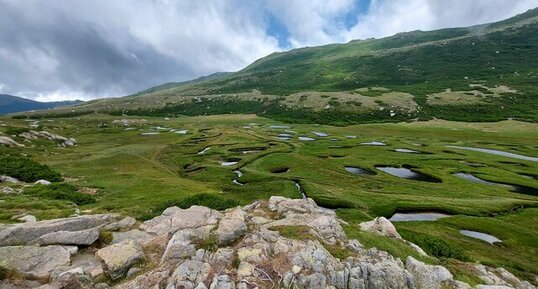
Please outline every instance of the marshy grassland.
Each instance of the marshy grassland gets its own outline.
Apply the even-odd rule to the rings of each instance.
[[[438,262],[457,267],[457,260],[472,260],[495,266],[501,266],[528,279],[538,273],[538,240],[538,162],[449,147],[458,146],[493,149],[531,157],[537,157],[538,124],[513,121],[489,123],[467,123],[436,120],[406,123],[364,124],[342,127],[307,124],[286,124],[253,115],[223,115],[169,118],[155,117],[122,117],[90,113],[80,117],[31,120],[7,118],[0,119],[0,130],[6,135],[28,130],[30,124],[59,135],[76,138],[78,145],[65,148],[46,140],[25,141],[14,136],[24,147],[0,147],[0,156],[24,157],[46,165],[63,176],[64,182],[51,189],[40,188],[24,189],[22,194],[0,195],[0,221],[13,222],[14,215],[31,214],[41,219],[64,217],[77,213],[117,212],[143,220],[158,215],[169,205],[193,204],[199,201],[203,204],[228,206],[243,205],[275,195],[302,198],[300,189],[322,206],[336,210],[337,214],[349,223],[344,227],[350,236],[357,238],[367,246],[375,246],[401,257],[415,253],[401,242],[381,238],[358,231],[357,223],[379,216],[391,217],[395,212],[442,212],[453,216],[430,222],[395,222],[403,237],[419,244]],[[388,174],[375,167],[401,167],[431,177],[435,182],[406,179]],[[506,186],[478,183],[457,177],[454,173],[469,173],[483,180],[520,186],[527,190],[517,192]],[[489,233],[503,242],[492,244],[460,234],[462,229]],[[345,167],[361,168],[374,173],[362,175],[346,171]],[[66,198],[69,190],[92,197],[88,198]],[[301,142],[299,136],[315,139]],[[366,145],[371,142],[378,142],[386,145]],[[395,149],[406,149],[414,152],[399,152]]]

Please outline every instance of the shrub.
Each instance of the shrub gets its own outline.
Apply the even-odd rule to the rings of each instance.
[[[53,171],[49,166],[40,164],[32,160],[27,158],[11,157],[0,157],[0,175],[7,175],[16,178],[25,182],[34,182],[38,180],[43,179],[53,182],[58,182],[63,180],[59,172]]]
[[[56,200],[63,200],[72,202],[78,205],[84,205],[89,204],[97,202],[96,201],[95,197],[78,192],[75,186],[63,183],[55,183],[48,185],[37,185],[33,187],[27,188],[25,191],[26,194],[34,195],[42,198]]]
[[[104,246],[110,244],[113,240],[113,236],[112,232],[104,230],[99,232],[98,244],[102,246]]]
[[[13,127],[8,127],[5,129],[5,133],[9,135],[18,135],[22,133],[27,132],[31,129],[27,128]]]
[[[181,208],[186,209],[194,205],[198,205],[208,207],[212,209],[219,210],[223,210],[234,207],[238,206],[240,204],[235,200],[226,198],[216,194],[205,193],[201,193],[196,195],[190,196],[184,199],[178,200],[169,200],[164,202],[158,206],[154,211],[161,212],[165,210],[166,208],[176,206]]]
[[[0,280],[2,280],[7,279],[9,271],[7,268],[0,266]]]
[[[217,238],[215,234],[211,234],[207,239],[199,241],[200,242],[196,243],[196,248],[199,249],[203,249],[209,252],[215,252],[218,248],[218,242]]]
[[[423,249],[427,253],[432,256],[440,258],[451,258],[466,261],[471,259],[466,255],[465,251],[456,245],[448,242],[438,237],[429,235],[421,234],[414,232],[404,230],[400,230],[400,235],[405,239],[417,245]]]

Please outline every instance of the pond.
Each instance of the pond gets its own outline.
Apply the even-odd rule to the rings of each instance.
[[[441,213],[429,212],[421,212],[419,213],[395,213],[389,220],[393,222],[399,222],[420,221],[435,221],[441,218],[450,217],[450,215],[445,214]]]
[[[317,139],[314,138],[307,137],[301,136],[300,136],[297,138],[301,141],[313,141]]]
[[[513,191],[519,193],[531,195],[538,195],[538,189],[530,187],[520,185],[498,182],[488,181],[480,178],[470,173],[466,173],[460,172],[458,173],[454,173],[453,175],[466,180],[473,182],[482,184],[491,185],[502,186],[508,188]]]
[[[376,173],[370,170],[361,168],[360,167],[346,166],[345,169],[348,172],[357,175],[375,175]]]
[[[488,234],[475,231],[465,230],[460,230],[460,233],[466,236],[482,240],[491,244],[498,242],[502,242],[503,241],[499,239],[494,236]]]
[[[145,136],[149,135],[158,135],[161,133],[159,132],[144,132],[140,134]]]
[[[288,129],[292,128],[290,126],[280,125],[271,125],[270,128],[273,129]]]
[[[319,137],[324,137],[328,136],[328,134],[323,132],[319,132],[313,131],[312,133]]]
[[[403,148],[397,148],[393,150],[396,152],[405,153],[420,153],[419,151]]]
[[[224,161],[222,161],[219,163],[223,166],[232,166],[238,164],[241,159],[235,158],[230,158],[232,159],[228,159]]]
[[[439,183],[442,181],[438,179],[431,176],[416,172],[410,169],[401,167],[392,167],[376,166],[376,169],[378,169],[388,174],[402,178],[413,180],[429,182]]]
[[[386,146],[386,144],[384,142],[380,141],[372,141],[370,142],[364,142],[360,144],[362,145],[379,146]]]
[[[512,158],[530,161],[534,162],[538,162],[538,158],[521,155],[513,153],[506,152],[498,150],[481,148],[458,146],[447,145],[446,147],[465,150],[480,152],[496,155]]]

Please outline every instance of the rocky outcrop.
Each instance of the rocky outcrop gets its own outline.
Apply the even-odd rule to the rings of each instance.
[[[204,207],[194,206],[188,209],[168,208],[160,215],[137,226],[133,219],[119,219],[102,215],[86,218],[106,221],[93,221],[92,228],[119,230],[113,233],[112,243],[107,245],[94,243],[89,249],[82,245],[82,249],[52,245],[42,247],[24,246],[11,246],[0,248],[0,257],[9,256],[8,268],[32,276],[46,277],[47,288],[108,288],[106,284],[95,284],[106,279],[113,288],[129,289],[142,288],[216,288],[235,288],[239,289],[260,288],[349,288],[466,289],[471,288],[468,284],[454,280],[452,275],[445,267],[426,264],[409,256],[405,262],[375,248],[366,249],[356,240],[347,239],[340,221],[332,211],[318,207],[311,199],[295,200],[273,196],[269,201],[259,201],[245,207],[239,207],[220,212]],[[534,288],[530,283],[521,281],[504,269],[476,265],[476,274],[484,281],[483,288]],[[61,227],[65,234],[92,229],[81,225],[76,226],[77,230],[67,230],[64,223],[79,223],[77,218],[34,223],[48,227]],[[372,228],[374,232],[398,236],[383,220],[377,219],[362,228]],[[17,233],[15,240],[30,239],[19,236],[31,235],[32,240],[48,240],[56,238],[53,231],[37,234],[30,229],[27,234]],[[23,257],[33,261],[39,268],[24,262]],[[12,284],[21,280],[6,280],[3,284]],[[7,229],[0,226],[0,232]]]
[[[70,245],[87,246],[93,244],[99,237],[99,230],[96,228],[90,228],[90,229],[75,231],[58,231],[49,233],[41,236],[31,241],[30,244],[34,245],[51,245],[55,244],[64,245]]]
[[[4,136],[0,136],[0,145],[3,145],[9,147],[24,147],[24,145],[19,143],[11,138],[12,137]]]
[[[63,147],[76,145],[76,140],[73,138],[68,138],[46,131],[36,131],[30,130],[30,131],[19,134],[19,137],[29,140],[42,139],[44,139],[56,142],[59,146],[63,146]]]
[[[361,230],[370,232],[375,233],[379,235],[395,238],[401,239],[401,237],[392,223],[384,217],[378,217],[371,221],[360,223]]]

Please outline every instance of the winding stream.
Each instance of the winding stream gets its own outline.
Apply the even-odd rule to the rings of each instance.
[[[534,162],[538,162],[538,158],[534,157],[531,157],[503,151],[491,149],[479,148],[460,146],[447,145],[446,147],[471,151],[486,153],[496,155],[512,158],[530,161]]]

